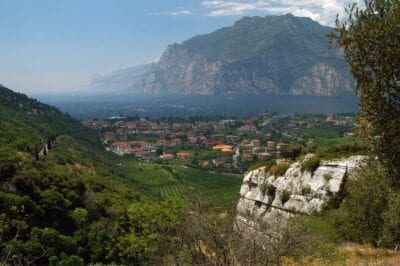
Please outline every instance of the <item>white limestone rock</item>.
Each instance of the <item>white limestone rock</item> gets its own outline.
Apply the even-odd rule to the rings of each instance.
[[[276,177],[266,172],[264,167],[248,172],[245,176],[240,191],[241,197],[237,206],[238,216],[243,217],[251,216],[257,219],[267,219],[277,214],[283,214],[288,217],[296,213],[309,214],[316,211],[320,211],[329,198],[340,190],[340,186],[346,173],[349,174],[366,158],[363,156],[353,156],[344,159],[321,161],[320,166],[312,173],[306,171],[301,173],[301,162],[292,163],[283,176]],[[273,185],[276,189],[275,195],[269,195],[263,193],[261,187],[265,184]],[[281,193],[285,190],[290,191],[290,197],[288,201],[283,204],[280,197]],[[309,154],[303,160],[307,160],[315,155]]]

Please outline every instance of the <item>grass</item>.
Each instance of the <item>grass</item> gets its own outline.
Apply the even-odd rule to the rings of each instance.
[[[181,147],[185,150],[191,154],[193,158],[194,157],[195,157],[200,160],[204,159],[208,159],[213,158],[216,156],[219,156],[223,153],[216,151],[212,150],[212,148],[200,146],[192,146],[186,145]]]
[[[320,258],[309,256],[303,257],[298,260],[297,261],[289,258],[285,258],[282,265],[287,266],[302,266],[306,265],[315,266],[326,266],[330,265],[335,266],[343,266],[364,265],[385,266],[389,266],[400,265],[400,254],[395,251],[381,248],[377,248],[366,245],[351,243],[341,244],[337,249],[339,255],[337,259],[328,259]]]
[[[367,245],[363,245],[357,244],[350,243],[343,245],[339,248],[343,253],[347,255],[346,265],[400,265],[400,254],[395,251],[381,248],[377,248]]]
[[[315,156],[316,157],[312,157],[307,160],[303,161],[301,164],[301,172],[305,172],[307,171],[311,173],[312,176],[316,170],[320,165],[321,161],[319,157]]]
[[[332,127],[328,128],[303,128],[295,129],[292,131],[298,135],[305,136],[309,138],[313,138],[316,144],[323,147],[326,147],[338,144],[347,143],[361,143],[360,139],[356,137],[343,137],[343,133],[347,131],[351,131],[351,128],[341,127]]]
[[[146,163],[125,159],[121,167],[129,176],[154,192],[158,193],[165,197],[176,196],[185,197],[197,194],[201,200],[203,204],[216,207],[220,206],[236,204],[239,198],[238,194],[242,181],[242,177],[240,176],[219,173],[190,168],[180,164],[167,164]]]
[[[198,191],[203,202],[203,203],[213,205],[236,204],[239,198],[238,194],[242,181],[242,177],[220,173],[203,171],[203,170],[189,168],[181,165],[174,165],[172,167],[174,175],[179,179],[181,183]]]

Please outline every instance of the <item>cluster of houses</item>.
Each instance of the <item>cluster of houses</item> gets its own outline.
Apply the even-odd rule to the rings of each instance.
[[[262,161],[266,161],[279,156],[281,150],[285,148],[288,144],[280,142],[276,143],[275,141],[270,140],[265,143],[261,143],[259,140],[255,139],[253,140],[244,140],[240,143],[239,147],[241,155],[241,160],[246,162],[256,160]]]
[[[241,158],[246,161],[250,161],[256,159],[266,160],[274,156],[274,150],[266,144],[261,146],[261,141],[257,139],[249,140],[245,139],[247,133],[258,133],[257,123],[252,120],[240,120],[198,121],[191,123],[174,122],[170,123],[166,121],[151,121],[143,119],[139,121],[129,121],[122,119],[114,120],[97,120],[81,121],[85,126],[99,130],[101,133],[104,144],[108,150],[120,155],[128,154],[132,154],[139,158],[145,159],[158,158],[165,160],[175,159],[187,159],[194,157],[192,153],[185,151],[183,147],[192,146],[214,151],[218,156],[208,162],[217,167],[231,167],[226,162],[230,162],[237,149],[241,154]]]
[[[287,116],[278,138],[273,139],[270,130],[263,128],[264,122],[273,119],[273,114],[268,113],[250,118],[243,118],[209,121],[193,121],[183,120],[178,122],[165,119],[155,120],[142,119],[133,121],[120,117],[116,119],[81,121],[86,126],[98,130],[107,149],[119,155],[131,154],[140,159],[155,159],[168,160],[177,159],[181,160],[196,159],[201,167],[221,167],[229,169],[237,168],[239,163],[255,161],[264,161],[279,157],[280,151],[287,146],[286,142],[290,142],[296,138],[289,130],[295,128],[307,128],[337,126],[346,126],[354,124],[354,117],[314,116],[309,116],[298,114]],[[203,150],[213,151],[211,158],[204,158],[190,148],[195,147],[196,151]],[[344,136],[350,137],[354,136],[354,132],[345,132]]]

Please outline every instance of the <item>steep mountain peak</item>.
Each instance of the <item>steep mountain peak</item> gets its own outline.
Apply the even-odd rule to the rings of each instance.
[[[205,57],[209,60],[214,61],[220,60],[230,62],[239,59],[247,58],[258,54],[269,45],[274,42],[275,39],[284,35],[289,36],[312,37],[317,36],[320,38],[328,33],[332,29],[324,27],[308,18],[300,17],[296,17],[292,15],[281,15],[283,16],[249,17],[245,17],[235,22],[233,26],[223,28],[215,31],[209,34],[199,35],[192,38],[182,43],[182,47],[187,49],[191,52],[198,53]]]
[[[141,92],[159,92],[217,94],[237,94],[244,93],[257,94],[261,93],[274,94],[315,95],[327,96],[347,94],[351,94],[354,83],[347,69],[342,52],[335,48],[329,50],[326,35],[333,29],[321,25],[309,18],[297,17],[289,14],[280,16],[252,17],[244,17],[231,26],[220,29],[208,34],[198,35],[189,39],[181,44],[174,44],[169,46],[161,58],[158,64],[136,82],[134,89]]]

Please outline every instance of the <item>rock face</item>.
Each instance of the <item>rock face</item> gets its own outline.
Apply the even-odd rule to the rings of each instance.
[[[330,96],[351,94],[355,83],[347,70],[342,51],[336,48],[329,49],[326,35],[333,30],[328,27],[324,27],[308,18],[295,17],[291,15],[284,16],[246,17],[238,21],[231,27],[227,27],[206,35],[196,36],[180,44],[173,44],[168,47],[157,64],[147,73],[137,80],[132,88],[133,92],[158,92],[196,94],[263,94],[286,95],[307,95]]]
[[[346,174],[350,175],[353,170],[360,164],[365,157],[363,156],[353,156],[346,159],[339,160],[323,161],[313,174],[307,171],[302,173],[301,168],[301,162],[292,163],[286,172],[283,176],[276,177],[265,172],[265,167],[252,171],[246,174],[240,192],[240,199],[237,207],[238,219],[246,222],[248,216],[257,219],[266,220],[271,219],[277,215],[288,217],[294,214],[309,214],[315,211],[319,211],[331,196],[338,192]],[[276,192],[269,196],[267,191],[263,192],[263,186],[272,186],[276,188]],[[283,191],[287,191],[291,197],[285,203],[282,202],[282,197]],[[314,155],[306,155],[305,161]]]

